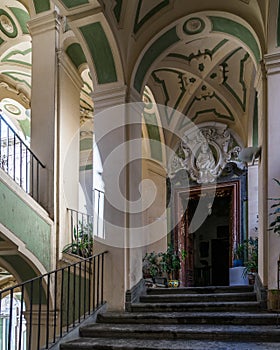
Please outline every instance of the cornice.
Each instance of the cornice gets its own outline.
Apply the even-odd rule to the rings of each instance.
[[[32,36],[53,30],[55,30],[59,31],[60,27],[63,17],[60,15],[55,11],[52,12],[47,14],[43,16],[39,16],[34,18],[27,23],[28,25],[29,30]]]
[[[280,52],[276,52],[278,53],[272,53],[264,55],[264,62],[267,76],[280,73]]]

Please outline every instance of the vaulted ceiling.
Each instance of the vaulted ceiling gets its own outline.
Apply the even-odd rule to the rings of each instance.
[[[31,94],[31,41],[27,24],[29,17],[40,16],[57,8],[65,19],[65,29],[62,35],[65,50],[85,82],[81,96],[81,109],[85,116],[92,113],[91,94],[93,90],[100,91],[123,85],[127,86],[137,94],[142,94],[145,86],[148,85],[155,98],[156,102],[178,110],[184,115],[180,120],[174,119],[172,114],[162,116],[162,124],[179,128],[185,128],[189,119],[197,123],[208,121],[220,121],[229,125],[240,137],[245,144],[252,141],[252,130],[254,116],[256,112],[254,84],[259,61],[266,49],[266,32],[269,1],[260,0],[234,0],[230,1],[218,0],[185,1],[179,0],[50,0],[3,0],[0,30],[1,90],[5,92],[5,97],[10,97],[17,92],[17,101],[28,107]]]

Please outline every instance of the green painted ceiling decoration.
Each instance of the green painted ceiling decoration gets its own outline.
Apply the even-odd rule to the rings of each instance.
[[[27,23],[30,19],[30,18],[29,14],[25,11],[19,8],[13,7],[11,7],[9,8],[17,19],[20,25],[21,29],[24,35],[25,34],[29,34],[29,29],[28,31]]]
[[[246,101],[247,97],[246,92],[247,92],[246,85],[244,79],[244,65],[249,58],[249,54],[240,47],[235,50],[226,58],[221,65],[223,68],[223,81],[222,83],[227,89],[236,99],[244,112],[246,109]],[[229,75],[229,65],[231,66],[235,65],[240,67],[236,67],[234,74]],[[230,59],[233,63],[230,65]],[[239,69],[239,74],[236,73]]]
[[[67,47],[66,52],[69,57],[74,65],[75,65],[77,69],[83,64],[87,62],[83,51],[81,45],[77,43],[73,43]]]
[[[184,96],[186,91],[185,74],[180,71],[173,69],[160,69],[153,71],[152,76],[156,84],[160,84],[164,95],[165,96],[164,105],[171,107],[173,109],[177,109]],[[173,115],[175,111],[170,115],[168,115],[169,108],[168,111],[166,109],[166,119],[168,124],[170,124]],[[175,80],[176,84],[169,84],[166,82],[170,81]]]
[[[223,39],[216,44],[213,49],[206,48],[204,49],[200,49],[196,52],[193,52],[189,55],[187,55],[179,53],[172,53],[168,54],[168,57],[172,57],[181,59],[187,62],[191,62],[194,59],[196,59],[203,56],[205,59],[205,56],[208,56],[212,61],[214,54],[218,53],[216,52],[221,49],[228,41],[227,39]]]
[[[31,55],[32,51],[31,48],[27,48],[29,49],[22,51],[20,49],[16,49],[11,51],[1,59],[1,62],[16,63],[24,65],[31,67]]]
[[[160,10],[168,5],[169,5],[170,1],[168,0],[152,0],[154,1],[148,0],[138,0],[138,5],[137,7],[133,31],[135,35],[141,27],[152,17],[157,14]]]
[[[191,103],[187,109],[184,114],[188,117],[187,122],[184,120],[182,121],[181,126],[182,127],[186,126],[190,118],[194,123],[202,114],[212,114],[211,118],[213,118],[226,119],[230,121],[234,121],[234,116],[230,109],[226,104],[224,100],[208,87],[204,88],[205,84],[201,88],[201,96],[195,96]]]
[[[149,69],[157,58],[168,48],[175,43],[179,42],[180,38],[178,36],[176,31],[176,27],[173,27],[157,39],[146,51],[137,69],[134,81],[134,87],[140,94],[144,80],[144,79]]]
[[[225,33],[233,36],[237,38],[250,48],[255,57],[257,64],[260,60],[261,55],[260,50],[258,44],[256,41],[255,37],[253,35],[246,27],[239,23],[230,19],[221,17],[213,16],[209,16],[210,21],[211,19],[212,25],[212,31],[215,32]]]
[[[16,25],[13,19],[10,15],[9,13],[2,9],[0,9],[0,14],[1,18],[0,25],[0,30],[9,38],[13,38],[17,37],[18,33],[18,30]]]
[[[116,3],[113,9],[114,14],[116,19],[119,24],[120,21],[121,14],[122,8],[122,6],[123,0],[115,0],[115,4]]]
[[[111,48],[108,40],[106,35],[100,22],[96,22],[83,26],[79,28],[89,48],[96,71],[98,83],[101,84],[112,83],[117,81],[117,76],[115,64]]]
[[[33,0],[35,11],[37,14],[47,11],[49,11],[51,7],[50,6],[50,1],[48,0]]]
[[[31,74],[27,74],[19,71],[5,71],[1,73],[11,78],[17,82],[20,82],[24,84],[29,88],[31,88]]]
[[[69,9],[80,6],[87,4],[89,4],[89,1],[87,0],[61,0],[62,3]]]

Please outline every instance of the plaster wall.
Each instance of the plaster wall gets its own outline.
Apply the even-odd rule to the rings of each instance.
[[[249,166],[248,169],[248,237],[256,237],[257,235],[258,221],[258,165],[253,165],[255,166]]]
[[[4,171],[0,169],[0,223],[6,228],[1,231],[7,238],[19,246],[22,245],[27,249],[28,258],[35,256],[45,269],[48,271],[55,268],[55,260],[54,256],[55,248],[55,241],[53,235],[53,223],[50,219],[48,213],[41,207],[16,184],[14,183]],[[18,239],[18,243],[14,241]]]
[[[79,195],[79,151],[80,117],[80,93],[81,83],[79,77],[69,72],[70,65],[64,56],[60,57],[59,74],[59,86],[58,95],[59,99],[58,108],[58,124],[59,146],[58,152],[59,156],[58,191],[59,195],[58,199],[59,209],[59,235],[58,252],[60,255],[64,246],[71,241],[71,233],[68,225],[69,221],[69,214],[66,208],[78,210],[79,205],[78,201]]]

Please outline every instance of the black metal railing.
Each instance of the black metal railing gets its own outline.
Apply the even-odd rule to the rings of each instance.
[[[39,201],[40,171],[45,167],[28,146],[8,123],[0,113],[0,168],[4,170],[25,192],[29,194],[37,201]]]
[[[0,317],[4,338],[2,338],[2,349],[11,350],[30,350],[49,349],[67,333],[90,315],[105,303],[104,298],[104,258],[107,251],[32,279],[7,289],[0,291],[1,308],[0,309]]]
[[[105,238],[104,235],[105,231],[104,218],[104,213],[105,195],[104,191],[95,188],[93,191],[93,198],[94,218],[94,232],[97,236],[101,238]]]

